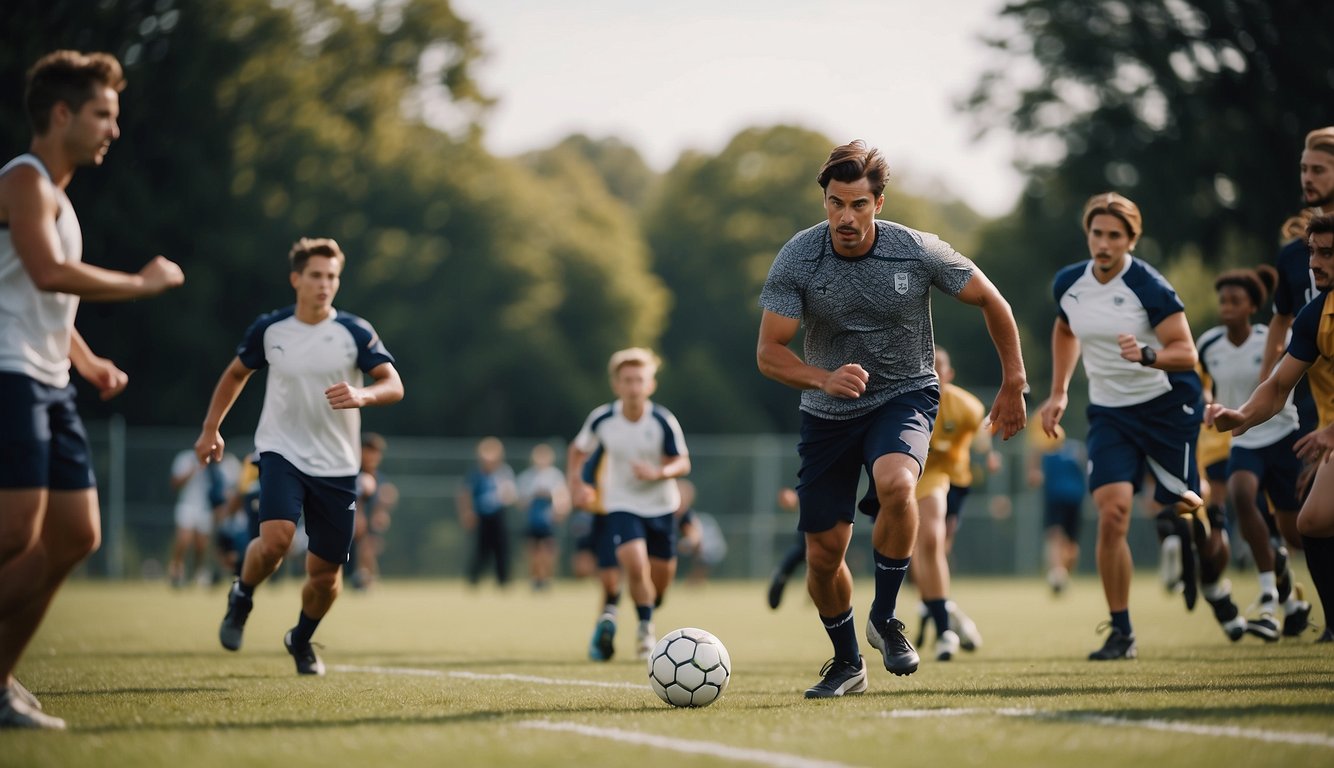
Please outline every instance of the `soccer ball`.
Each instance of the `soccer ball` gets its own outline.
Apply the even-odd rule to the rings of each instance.
[[[681,628],[668,633],[657,644],[650,655],[648,665],[648,676],[652,688],[663,701],[678,707],[705,707],[720,698],[729,683],[731,664],[729,654],[718,638],[706,631],[695,628]]]

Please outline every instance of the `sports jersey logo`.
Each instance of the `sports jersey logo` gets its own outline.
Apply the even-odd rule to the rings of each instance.
[[[894,286],[896,291],[900,294],[905,294],[908,292],[909,284],[909,275],[906,273],[896,273],[894,276]]]
[[[1115,306],[1122,306],[1126,299],[1122,296],[1118,295],[1113,298],[1113,302]]]

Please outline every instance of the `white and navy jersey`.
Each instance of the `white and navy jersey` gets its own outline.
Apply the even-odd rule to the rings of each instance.
[[[294,306],[260,316],[248,330],[236,353],[242,364],[251,369],[269,368],[264,401],[255,436],[255,452],[276,452],[302,472],[312,477],[345,477],[357,475],[360,467],[360,409],[334,410],[327,401],[325,390],[343,380],[356,387],[363,382],[362,373],[394,360],[366,320],[335,309],[325,321],[311,325],[296,319]]]
[[[1267,341],[1268,327],[1254,324],[1247,339],[1235,346],[1228,338],[1226,327],[1218,326],[1207,331],[1198,338],[1197,345],[1201,367],[1213,380],[1213,401],[1229,408],[1238,408],[1246,402],[1263,379],[1262,363]],[[1236,447],[1255,449],[1272,445],[1298,428],[1298,414],[1290,392],[1286,404],[1282,410],[1271,419],[1252,428],[1242,435],[1232,438],[1231,444]]]
[[[802,390],[800,410],[825,419],[850,419],[870,412],[899,395],[937,385],[930,300],[931,286],[953,297],[963,291],[977,267],[934,234],[917,231],[893,222],[875,220],[875,241],[867,255],[857,258],[842,257],[833,248],[827,221],[796,234],[780,251],[770,269],[759,299],[761,308],[784,317],[801,320],[805,329],[803,358],[806,364],[831,371],[850,363],[860,364],[870,376],[864,393],[858,398],[836,398],[817,388]]]
[[[8,223],[2,223],[0,242],[0,371],[26,375],[50,387],[63,388],[69,384],[70,344],[80,298],[71,294],[39,290],[21,263],[14,245]],[[71,203],[63,190],[52,188],[59,204],[55,223],[61,246],[56,259],[62,263],[81,262],[83,244],[80,226]],[[0,168],[0,177],[20,165],[33,166],[51,183],[47,169],[35,155],[24,153]]]
[[[1137,258],[1128,255],[1120,273],[1103,285],[1094,277],[1092,260],[1077,263],[1062,269],[1055,277],[1053,291],[1060,317],[1066,321],[1080,342],[1082,359],[1089,384],[1090,404],[1107,407],[1122,407],[1145,403],[1172,390],[1172,382],[1167,372],[1121,358],[1118,335],[1128,333],[1135,335],[1139,345],[1157,347],[1159,343],[1154,329],[1166,318],[1185,309],[1174,289],[1154,268]]]
[[[589,454],[601,452],[603,459],[598,490],[601,504],[607,512],[631,512],[644,517],[655,517],[673,514],[680,505],[680,494],[676,480],[643,481],[635,477],[632,467],[634,462],[645,462],[659,467],[666,457],[689,455],[678,420],[665,408],[650,401],[646,405],[644,414],[636,421],[630,421],[622,414],[622,402],[618,400],[592,411],[572,443],[578,451]]]

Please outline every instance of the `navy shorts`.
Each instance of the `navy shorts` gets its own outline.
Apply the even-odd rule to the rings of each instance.
[[[1081,524],[1082,502],[1050,499],[1046,499],[1044,503],[1044,529],[1059,527],[1071,541],[1078,542]]]
[[[622,545],[637,539],[644,539],[649,557],[662,560],[670,560],[676,557],[675,545],[676,537],[675,515],[669,514],[653,517],[645,517],[629,512],[619,511],[608,513],[602,538],[606,548],[611,551],[615,563],[614,553]],[[603,556],[601,548],[599,554],[599,564],[603,566]]]
[[[858,484],[863,470],[869,477],[876,459],[892,453],[908,454],[917,460],[919,471],[924,466],[939,403],[939,389],[932,386],[893,398],[869,413],[848,420],[830,420],[802,412],[798,450],[801,461],[796,488],[800,503],[798,530],[813,533],[829,530],[840,522],[853,522],[856,513]],[[873,486],[867,493],[868,503],[861,508],[874,518],[879,508]]]
[[[309,541],[308,550],[322,559],[337,564],[347,563],[353,539],[356,504],[356,476],[336,477],[315,477],[304,474],[279,454],[272,452],[262,452],[259,458],[260,488],[259,521],[286,520],[295,524],[305,513],[305,527]]]
[[[1232,446],[1228,462],[1228,474],[1243,471],[1251,472],[1258,478],[1260,496],[1267,496],[1274,509],[1291,512],[1299,510],[1302,504],[1297,492],[1297,482],[1304,464],[1293,450],[1300,430],[1292,432],[1269,446],[1254,449]]]
[[[1198,379],[1177,379],[1173,390],[1145,403],[1122,407],[1088,406],[1089,490],[1117,482],[1130,482],[1137,493],[1146,471],[1152,471],[1156,478],[1154,499],[1163,504],[1176,503],[1185,491],[1200,492],[1199,469],[1195,450],[1203,409]]]
[[[0,488],[11,489],[45,488],[60,491],[74,491],[92,488],[96,485],[87,433],[75,407],[75,388],[71,385],[61,388],[51,387],[23,374],[5,372],[0,374],[0,433]]]
[[[958,486],[951,484],[946,499],[946,519],[952,518],[959,518],[963,507],[964,502],[970,491],[970,487],[962,486]]]

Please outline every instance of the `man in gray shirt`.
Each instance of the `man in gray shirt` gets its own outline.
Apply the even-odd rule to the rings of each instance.
[[[852,608],[852,577],[845,560],[855,514],[857,487],[864,466],[872,479],[874,496],[867,512],[872,515],[876,587],[867,627],[867,641],[881,652],[887,670],[901,676],[915,672],[920,660],[894,614],[897,595],[909,565],[919,523],[914,490],[924,463],[939,400],[929,296],[931,286],[981,310],[1003,367],[1003,382],[989,416],[990,428],[1007,440],[1025,426],[1025,374],[1016,324],[1007,301],[974,264],[935,236],[875,218],[882,208],[889,167],[879,151],[859,140],[835,148],[818,175],[828,221],[798,233],[779,251],[761,294],[762,317],[757,350],[758,367],[767,376],[802,391],[798,527],[807,537],[808,589],[834,648],[834,657],[821,671],[822,680],[805,692],[806,698],[827,698],[866,691],[866,667],[859,651]],[[803,322],[806,330],[802,357],[789,346]]]

